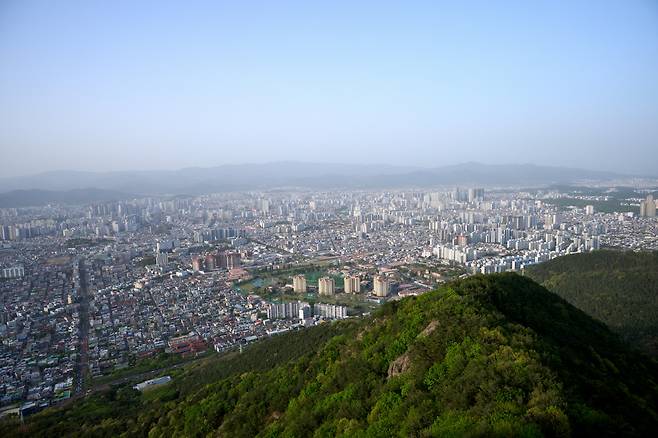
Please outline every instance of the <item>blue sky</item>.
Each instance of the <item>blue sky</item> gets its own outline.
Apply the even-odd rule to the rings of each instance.
[[[59,169],[100,170],[172,168],[281,160],[381,163],[434,166],[464,162],[549,164],[658,174],[658,1],[488,1],[240,2],[31,1],[3,0],[0,9],[0,175],[7,176]]]

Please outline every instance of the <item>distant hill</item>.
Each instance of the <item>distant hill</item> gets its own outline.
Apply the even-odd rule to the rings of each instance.
[[[651,253],[647,252],[642,253],[615,251],[597,251],[592,253],[571,255],[558,258],[548,262],[536,265],[526,270],[525,274],[585,312],[602,321],[634,346],[651,355],[658,356],[658,252]]]
[[[28,190],[16,190],[4,193],[0,193],[0,208],[13,207],[27,207],[42,206],[53,203],[74,205],[105,201],[113,201],[134,198],[134,195],[130,195],[126,193],[109,190],[95,189],[78,189],[63,191],[41,190],[34,189]]]
[[[405,180],[413,184],[423,186],[460,184],[469,185],[545,185],[572,182],[595,181],[609,180],[622,176],[611,172],[595,171],[562,167],[546,166],[539,166],[530,164],[489,165],[473,162],[456,165],[446,166],[425,170],[421,170],[406,174],[394,176],[390,181],[395,184],[403,184]]]
[[[658,364],[629,349],[603,325],[530,279],[512,273],[468,278],[418,297],[387,303],[368,318],[330,323],[257,342],[240,353],[203,360],[184,369],[166,371],[174,377],[169,385],[140,394],[130,388],[129,383],[113,387],[66,408],[48,410],[28,418],[23,426],[9,420],[0,424],[1,436],[139,436],[316,437],[425,436],[651,436],[658,428]]]
[[[295,187],[317,189],[340,188],[379,188],[432,187],[444,185],[541,185],[606,180],[621,176],[614,173],[555,167],[528,165],[488,165],[473,163],[431,168],[364,164],[329,164],[294,162],[278,162],[265,164],[227,165],[209,168],[190,168],[168,171],[77,172],[73,171],[57,171],[22,177],[0,178],[0,190],[9,191],[23,189],[56,190],[62,191],[92,187],[99,189],[140,194],[202,194],[214,192]]]

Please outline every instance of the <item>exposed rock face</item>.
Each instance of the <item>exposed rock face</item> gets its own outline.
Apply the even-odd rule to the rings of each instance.
[[[388,377],[389,379],[405,372],[411,367],[411,360],[409,356],[409,352],[407,351],[392,362],[390,364],[388,368]],[[422,332],[418,334],[418,337],[424,337],[429,335],[439,327],[439,321],[433,320],[428,324]]]
[[[404,354],[395,359],[389,366],[388,371],[388,377],[389,379],[405,372],[409,369],[411,365],[411,361],[408,355],[408,353],[404,353]]]
[[[419,337],[424,337],[429,335],[439,326],[439,322],[436,320],[432,320],[427,326],[418,336]]]

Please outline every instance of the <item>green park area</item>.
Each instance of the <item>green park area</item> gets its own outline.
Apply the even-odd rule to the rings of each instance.
[[[639,215],[639,207],[637,204],[633,205],[628,201],[619,199],[599,200],[595,200],[581,199],[569,197],[570,198],[565,198],[549,199],[545,200],[546,204],[554,205],[562,210],[568,210],[574,208],[579,208],[581,209],[588,205],[592,205],[596,212],[608,213],[619,212],[634,212]]]
[[[70,248],[76,248],[89,247],[100,246],[108,244],[113,242],[113,240],[101,238],[97,239],[79,238],[71,238],[66,241],[66,246]]]

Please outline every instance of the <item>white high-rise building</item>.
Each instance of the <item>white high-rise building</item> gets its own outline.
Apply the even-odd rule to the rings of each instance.
[[[156,256],[156,264],[158,267],[162,267],[167,266],[169,262],[167,253],[157,253]]]
[[[344,306],[336,305],[321,303],[316,303],[313,308],[313,313],[318,316],[329,318],[341,319],[347,317],[347,308]]]
[[[307,284],[306,279],[304,275],[300,274],[301,275],[295,275],[293,278],[293,288],[295,293],[306,293],[307,291]]]
[[[652,195],[648,195],[645,200],[640,203],[640,217],[656,217],[656,203],[654,200]]]
[[[344,289],[345,293],[360,293],[360,278],[357,276],[349,276],[349,275],[344,277]]]
[[[309,303],[297,301],[298,302],[272,303],[269,304],[267,310],[267,315],[268,319],[286,319],[301,318],[310,316],[310,307]]]
[[[318,291],[320,295],[335,295],[335,280],[330,277],[321,277],[318,282]]]
[[[471,188],[469,189],[468,190],[468,202],[471,203],[484,200],[484,189],[482,188]]]
[[[2,278],[10,279],[13,278],[20,278],[24,276],[25,274],[24,267],[22,266],[16,266],[14,267],[4,268],[2,271]]]
[[[299,318],[302,322],[303,321],[312,316],[312,311],[311,306],[307,303],[301,303],[299,307]]]
[[[373,291],[376,296],[381,297],[385,297],[389,295],[390,291],[390,282],[386,277],[381,275],[374,276],[373,285]]]
[[[261,202],[261,212],[266,214],[269,213],[270,207],[270,201],[267,199],[262,199]]]

